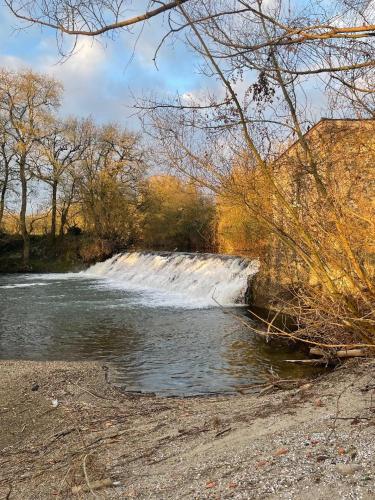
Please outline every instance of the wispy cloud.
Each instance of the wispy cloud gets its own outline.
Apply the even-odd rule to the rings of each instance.
[[[104,44],[89,38],[80,38],[73,55],[62,64],[54,33],[48,30],[42,30],[36,27],[20,31],[14,30],[18,22],[3,8],[0,17],[0,65],[10,69],[16,69],[28,67],[48,74],[60,80],[65,90],[62,111],[65,115],[73,114],[84,116],[92,115],[97,121],[118,121],[133,128],[137,126],[135,119],[129,119],[134,95],[143,95],[154,92],[169,94],[179,92],[197,91],[201,85],[201,77],[191,70],[194,66],[194,57],[180,44],[172,46],[167,44],[159,54],[158,63],[159,71],[153,61],[155,50],[161,37],[162,27],[155,23],[149,23],[132,35],[124,32],[113,41],[109,40]]]

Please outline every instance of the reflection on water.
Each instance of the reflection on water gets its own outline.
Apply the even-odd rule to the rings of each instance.
[[[111,377],[114,382],[129,390],[151,391],[161,394],[182,394],[187,395],[217,392],[232,392],[237,386],[263,380],[265,371],[271,367],[283,377],[301,376],[305,372],[299,367],[286,365],[283,360],[297,356],[284,348],[273,348],[236,321],[233,317],[218,308],[204,309],[191,309],[160,307],[148,307],[146,297],[141,291],[128,291],[105,286],[105,281],[70,275],[2,275],[0,279],[0,359],[60,360],[102,360],[111,363]],[[235,314],[246,314],[241,309],[237,309]]]

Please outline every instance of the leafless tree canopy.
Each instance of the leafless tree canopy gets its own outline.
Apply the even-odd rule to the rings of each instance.
[[[292,6],[289,1],[275,2],[276,8],[271,2],[271,13],[267,13],[258,0],[207,0],[203,2],[195,0],[177,0],[169,2],[150,1],[144,4],[145,10],[134,16],[134,2],[130,0],[119,0],[113,3],[104,0],[74,1],[39,0],[33,1],[5,0],[6,5],[19,19],[52,28],[69,35],[79,35],[96,36],[143,22],[165,13],[169,14],[169,21],[173,24],[173,13],[180,13],[183,5],[187,8],[195,21],[210,21],[234,15],[238,15],[238,27],[252,15],[260,23],[264,20],[270,21],[275,28],[270,40],[265,43],[272,45],[277,44],[292,45],[312,41],[336,39],[364,39],[374,35],[375,25],[372,15],[373,6],[370,0],[355,1],[341,0],[334,2],[311,2],[311,10],[306,2],[302,4],[298,16],[291,15],[291,11],[296,9],[297,4]],[[236,45],[239,50],[245,50],[249,47],[239,40]],[[283,14],[283,20],[275,18],[275,11]],[[193,12],[199,15],[194,19]],[[224,39],[227,33],[221,32]]]
[[[114,2],[103,0],[75,1],[77,2],[51,0],[16,2],[6,0],[9,9],[20,19],[58,30],[69,35],[81,35],[95,36],[140,23],[173,9],[177,6],[187,2],[189,0],[177,0],[169,2],[150,1],[144,4],[144,11],[134,16],[134,2],[130,0],[118,0]]]

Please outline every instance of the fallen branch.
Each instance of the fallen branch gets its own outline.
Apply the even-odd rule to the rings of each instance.
[[[228,427],[228,428],[223,429],[225,430],[220,431],[215,434],[215,438],[219,437],[226,433],[231,431],[232,429],[232,427]]]
[[[92,494],[94,489],[95,490],[101,489],[107,487],[113,486],[113,482],[110,478],[106,478],[106,479],[90,482],[90,487],[86,484],[81,485],[72,487],[72,494],[78,494],[81,492],[87,492],[91,491]]]
[[[321,358],[323,359],[302,359],[288,360],[284,360],[284,362],[289,363],[299,364],[314,365],[325,365],[332,364],[334,360],[330,359],[325,359]]]
[[[324,356],[343,358],[359,357],[363,357],[367,356],[367,352],[362,349],[350,349],[340,350],[333,352],[326,351],[322,349],[312,347],[309,351],[311,355]]]
[[[89,455],[85,455],[83,461],[83,467],[84,475],[88,489],[88,492],[89,490],[96,499],[97,497],[98,496],[94,494],[93,488],[89,480],[87,472],[86,464],[86,460],[88,456]]]
[[[179,435],[177,436],[179,437],[183,436],[190,435],[207,432],[211,430],[208,428],[193,428],[188,430],[182,429],[178,430]]]
[[[91,391],[84,387],[80,386],[77,384],[71,381],[70,383],[78,388],[83,391],[96,398],[108,401],[113,401],[117,402],[119,400],[112,398],[108,398],[101,395],[95,393]]]
[[[331,419],[338,420],[348,420],[355,421],[364,420],[368,421],[369,420],[373,420],[374,417],[362,417],[358,416],[352,417],[343,417],[333,416],[329,418]]]
[[[267,386],[258,394],[258,397],[262,396],[266,394],[271,391],[273,391],[274,387],[274,386],[275,385],[271,384]]]
[[[64,437],[70,434],[75,431],[76,431],[76,428],[74,427],[67,429],[54,434],[54,435],[51,436],[51,443],[61,437]]]

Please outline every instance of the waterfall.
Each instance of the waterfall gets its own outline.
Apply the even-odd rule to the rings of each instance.
[[[153,300],[154,305],[164,305],[189,308],[218,306],[218,304],[225,306],[231,306],[245,303],[245,295],[248,285],[248,278],[254,275],[258,270],[259,265],[257,261],[251,261],[245,258],[212,254],[174,253],[162,252],[158,253],[130,252],[117,255],[103,262],[95,264],[81,274],[91,278],[100,278],[102,286],[109,286],[144,293]]]

